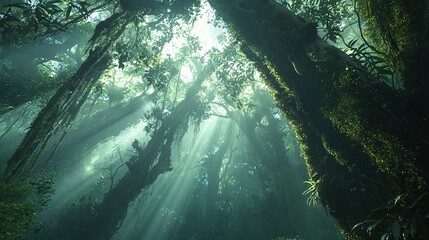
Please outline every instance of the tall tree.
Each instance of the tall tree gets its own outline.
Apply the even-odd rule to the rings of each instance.
[[[161,15],[163,12],[169,16],[190,16],[188,14],[198,2],[191,0],[180,0],[174,1],[146,3],[142,4],[138,2],[124,0],[120,1],[121,9],[97,25],[91,38],[88,44],[88,56],[73,76],[68,79],[50,100],[35,120],[23,141],[15,153],[9,161],[6,168],[3,173],[2,178],[2,182],[8,182],[16,180],[21,181],[26,179],[30,173],[44,148],[53,135],[61,129],[67,129],[76,116],[83,104],[86,100],[92,88],[97,82],[100,76],[109,65],[111,60],[109,52],[112,47],[125,31],[128,24],[139,15]]]
[[[231,138],[230,137],[223,141],[219,146],[214,145],[217,149],[212,149],[204,160],[206,165],[207,183],[206,205],[205,208],[205,228],[207,233],[214,236],[220,232],[219,229],[222,227],[220,222],[216,218],[217,207],[216,204],[219,201],[218,198],[219,191],[221,179],[221,168],[227,151],[229,147]],[[231,126],[229,130],[230,132],[231,128]]]
[[[126,163],[129,170],[105,196],[96,210],[96,214],[93,219],[87,226],[83,228],[79,236],[80,239],[110,239],[120,226],[126,216],[129,204],[146,188],[155,182],[159,175],[172,170],[171,165],[171,153],[172,145],[174,140],[180,140],[180,132],[185,133],[188,125],[188,121],[197,114],[201,104],[197,94],[201,89],[202,83],[214,72],[214,66],[210,65],[198,73],[198,77],[190,88],[188,89],[184,100],[178,104],[167,118],[163,119],[159,126],[154,132],[150,140],[143,149],[137,140],[132,144],[139,156],[134,156]]]
[[[375,78],[362,66],[337,48],[329,45],[317,36],[316,24],[307,21],[295,15],[286,8],[275,1],[252,0],[242,1],[210,0],[211,4],[238,37],[243,40],[243,52],[253,61],[264,75],[266,82],[273,90],[277,103],[292,123],[301,143],[310,172],[317,185],[317,191],[324,205],[346,231],[350,232],[355,224],[366,218],[375,208],[385,205],[389,199],[400,193],[408,193],[410,206],[423,192],[428,191],[428,172],[427,151],[428,147],[427,108],[423,108],[423,113],[414,110],[420,108],[427,95],[427,88],[418,89],[419,94],[408,98]],[[427,74],[418,79],[425,86]],[[426,3],[419,1],[420,9],[426,9]],[[417,28],[418,35],[422,37],[425,33],[421,29]],[[364,232],[357,232],[363,238],[368,238]],[[414,45],[402,47],[415,50]],[[358,188],[362,191],[350,191]],[[402,25],[408,28],[412,26]]]
[[[68,127],[74,119],[88,96],[92,88],[98,80],[100,76],[110,64],[111,58],[108,54],[109,49],[122,34],[125,30],[131,16],[122,11],[113,15],[108,19],[100,23],[93,37],[90,51],[88,57],[78,70],[56,93],[34,121],[31,128],[18,149],[9,161],[3,175],[3,181],[8,182],[14,180],[25,180],[31,172],[41,153],[53,134],[54,134],[60,129]],[[101,33],[105,38],[99,39]]]

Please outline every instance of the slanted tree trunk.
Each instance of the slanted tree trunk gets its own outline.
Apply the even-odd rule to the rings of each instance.
[[[309,23],[298,17],[274,1],[254,0],[237,1],[221,0],[208,0],[211,4],[235,32],[243,41],[243,50],[249,59],[253,60],[266,79],[266,83],[272,88],[278,105],[291,121],[299,138],[310,173],[318,183],[317,189],[322,202],[345,230],[350,231],[355,224],[362,221],[374,208],[385,205],[385,202],[399,192],[410,192],[410,189],[427,189],[428,169],[427,155],[422,155],[421,147],[429,149],[427,127],[423,128],[425,133],[417,133],[421,122],[412,111],[401,104],[404,99],[394,90],[371,76],[364,68],[338,49],[327,44],[318,37],[315,24]],[[365,232],[359,234],[365,238]]]
[[[70,161],[70,156],[75,155],[76,150],[81,151],[84,149],[92,150],[93,147],[109,137],[119,135],[120,131],[140,121],[142,115],[140,111],[144,105],[149,103],[151,98],[155,95],[154,93],[145,96],[141,95],[131,99],[127,102],[116,105],[96,114],[89,119],[84,120],[74,129],[70,130],[62,141],[61,144],[52,159],[65,159],[66,161],[59,162],[55,161],[55,165],[59,168],[64,167],[69,167],[77,162],[73,161]]]
[[[418,101],[428,100],[428,96],[429,86],[428,82],[429,78],[429,68],[426,67],[429,60],[429,2],[425,0],[415,0],[411,2],[398,0],[394,0],[387,2],[378,2],[375,0],[360,0],[355,3],[362,17],[366,24],[373,28],[374,34],[366,36],[367,39],[376,42],[383,42],[378,44],[384,45],[388,55],[397,69],[403,77],[403,87],[410,91],[409,94],[413,94],[413,98]],[[426,114],[420,116],[427,116],[429,108],[420,101],[420,111]],[[418,102],[413,101],[415,105]]]
[[[163,120],[160,126],[154,133],[151,139],[145,147],[141,148],[137,142],[133,143],[133,147],[137,150],[138,155],[131,158],[127,163],[129,170],[106,195],[96,210],[96,214],[92,221],[81,232],[79,239],[110,239],[120,227],[126,216],[129,204],[137,198],[141,191],[155,182],[159,175],[172,170],[170,157],[172,144],[177,137],[179,131],[187,128],[188,121],[195,113],[198,109],[201,103],[197,95],[201,88],[201,84],[215,70],[211,67],[207,67],[200,74],[192,86],[187,92],[185,99],[177,105],[173,111],[167,118]]]
[[[75,74],[69,79],[63,85],[50,100],[37,117],[18,148],[12,157],[8,162],[2,177],[2,182],[21,181],[26,179],[33,168],[44,148],[53,135],[59,130],[68,128],[71,123],[74,119],[88,96],[92,88],[98,80],[100,76],[109,65],[111,59],[108,53],[111,47],[123,33],[129,21],[130,16],[124,12],[120,12],[103,21],[98,24],[90,46],[88,58],[83,63]]]
[[[66,33],[58,35],[58,38],[51,36],[31,42],[19,47],[14,45],[3,47],[0,46],[0,59],[12,62],[10,67],[2,67],[0,75],[0,87],[2,90],[2,94],[0,97],[0,116],[29,102],[40,99],[45,97],[59,87],[62,83],[51,80],[34,83],[41,76],[38,72],[38,68],[42,63],[54,60],[57,55],[66,53],[71,58],[76,61],[76,68],[82,63],[81,51],[77,51],[73,55],[69,50],[76,45],[79,50],[85,36],[82,31],[78,29]],[[13,53],[13,56],[3,56]],[[60,75],[67,72],[63,70]],[[66,40],[62,41],[65,36]],[[56,42],[54,43],[46,43],[48,42]],[[56,43],[57,41],[62,43]]]

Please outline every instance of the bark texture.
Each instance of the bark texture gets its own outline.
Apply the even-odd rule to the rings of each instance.
[[[338,49],[327,44],[318,37],[315,24],[307,22],[293,14],[275,1],[252,0],[244,1],[210,0],[211,4],[228,24],[233,33],[242,40],[243,51],[256,65],[265,77],[266,82],[271,88],[278,105],[288,117],[294,127],[302,146],[310,173],[317,185],[317,191],[322,202],[345,230],[350,232],[355,224],[364,220],[374,208],[385,205],[386,201],[400,192],[416,192],[416,196],[427,188],[428,175],[426,157],[420,149],[422,143],[427,148],[429,143],[425,128],[425,136],[417,133],[421,123],[413,110],[404,104],[405,99],[401,94],[370,75],[367,70]],[[363,238],[369,238],[362,231],[359,235]]]

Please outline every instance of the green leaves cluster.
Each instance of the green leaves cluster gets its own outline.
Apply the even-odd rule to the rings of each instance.
[[[78,235],[81,230],[89,224],[95,215],[98,206],[93,197],[83,195],[85,196],[75,197],[66,207],[63,213],[50,225],[46,226],[43,233],[43,237],[47,239],[78,239]]]
[[[37,209],[36,205],[27,200],[31,192],[31,188],[27,185],[17,184],[0,184],[0,239],[20,239],[22,235],[26,233],[29,227],[36,223],[36,215]]]
[[[28,1],[21,3],[8,4],[3,6],[0,13],[0,26],[1,32],[11,34],[21,38],[29,37],[35,38],[41,36],[59,33],[60,32],[65,31],[73,25],[85,20],[92,13],[105,5],[102,1],[95,4],[85,1],[61,0],[56,0],[44,1],[36,1],[38,2]]]
[[[303,192],[303,195],[307,195],[308,196],[307,200],[307,204],[314,207],[318,204],[320,199],[318,191],[318,188],[321,181],[321,179],[314,180],[313,178],[305,181],[303,182],[309,185],[308,189]]]
[[[161,89],[165,87],[170,79],[178,73],[178,71],[171,59],[167,59],[167,60],[159,63],[147,69],[143,76],[146,80],[150,86],[152,86],[156,89]]]
[[[338,38],[344,27],[342,25],[345,19],[352,18],[352,12],[350,3],[346,1],[338,0],[328,0],[324,1],[316,0],[307,0],[303,1],[297,0],[293,0],[286,4],[289,9],[298,15],[311,22],[317,23],[320,31],[323,35],[323,40],[330,40],[335,43],[338,39]]]
[[[359,19],[355,12],[352,2],[340,0],[329,0],[325,1],[315,0],[309,0],[303,1],[294,0],[282,2],[292,11],[306,20],[318,24],[319,32],[323,40],[330,41],[335,44],[344,44],[344,51],[361,64],[375,77],[389,84],[395,88],[399,79],[395,79],[395,71],[390,61],[382,53],[378,52],[362,38],[362,33],[359,32],[361,28]],[[355,24],[359,24],[360,29],[354,29]]]
[[[226,53],[218,56],[220,58],[214,58],[215,62],[220,65],[215,74],[217,81],[217,88],[216,92],[218,96],[230,106],[238,109],[242,109],[250,105],[250,96],[246,96],[245,89],[251,87],[256,82],[255,75],[255,70],[251,62],[248,61],[235,45],[232,41],[228,47],[224,52]]]
[[[0,239],[8,240],[17,239],[24,239],[24,236],[28,236],[40,230],[40,225],[37,220],[37,214],[46,207],[53,192],[54,175],[48,173],[47,177],[40,177],[29,183],[0,183]]]
[[[369,72],[371,74],[381,80],[394,86],[395,82],[393,81],[394,77],[394,71],[388,59],[385,58],[381,55],[371,50],[371,48],[365,43],[358,44],[358,39],[354,39],[344,43],[347,48],[345,49],[348,54],[358,62],[362,64]]]
[[[410,203],[409,197],[405,194],[398,195],[388,203],[386,207],[375,209],[369,217],[364,221],[355,225],[352,229],[360,228],[364,228],[370,236],[376,235],[380,235],[382,240],[397,240],[420,239],[425,239],[428,235],[427,228],[425,227],[429,222],[429,213],[426,204],[429,197],[429,193],[423,192],[417,199]]]

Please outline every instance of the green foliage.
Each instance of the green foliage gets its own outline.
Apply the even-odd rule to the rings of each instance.
[[[422,54],[426,48],[425,37],[427,34],[427,1],[420,1],[406,2],[394,0],[389,2],[385,1],[382,2],[368,1],[357,1],[356,11],[362,16],[363,27],[363,31],[369,42],[382,51],[386,53],[389,59],[401,77],[401,85],[406,88],[416,87],[415,84],[423,80],[427,74],[420,75],[419,71],[424,72],[427,66],[425,63],[427,60]]]
[[[429,192],[424,192],[412,202],[410,204],[410,198],[405,194],[398,195],[388,203],[386,207],[375,209],[368,218],[364,221],[355,225],[352,229],[361,228],[366,228],[366,232],[371,236],[376,235],[380,235],[382,240],[390,240],[426,239],[427,235],[429,232],[428,226],[429,220],[429,211],[426,206],[429,199]]]
[[[228,105],[237,109],[244,109],[247,107],[252,106],[249,95],[252,95],[245,89],[254,89],[254,85],[257,80],[255,78],[255,69],[252,63],[248,61],[244,55],[236,45],[236,41],[229,36],[224,36],[222,35],[218,38],[227,46],[225,52],[221,54],[214,53],[213,60],[219,66],[215,74],[217,80],[215,84],[216,84],[214,95],[221,98]]]
[[[382,52],[378,51],[363,38],[363,33],[360,33],[361,28],[361,23],[358,15],[356,15],[355,7],[351,2],[339,0],[332,0],[326,1],[314,0],[298,1],[294,0],[289,3],[283,3],[294,12],[309,21],[317,23],[319,28],[319,33],[325,41],[330,41],[335,44],[340,45],[341,41],[345,47],[344,51],[367,69],[375,77],[389,84],[393,87],[398,87],[398,78],[395,74],[395,69],[390,59]],[[359,25],[359,29],[354,29],[353,25]],[[353,33],[357,35],[352,37]]]
[[[37,205],[39,209],[46,207],[50,200],[52,195],[54,194],[54,187],[53,187],[55,180],[56,176],[54,173],[50,173],[37,178],[37,179],[31,182],[30,183],[30,184],[32,188],[32,195],[31,200]]]
[[[307,200],[307,204],[314,207],[317,206],[317,205],[320,200],[319,194],[318,191],[319,184],[321,183],[321,179],[314,180],[314,178],[312,178],[303,182],[309,185],[308,189],[303,192],[303,195],[307,195],[308,196]]]
[[[397,87],[398,83],[397,84],[398,80],[395,80],[395,70],[390,61],[385,56],[375,52],[372,49],[367,43],[358,44],[358,39],[350,40],[349,42],[345,42],[343,37],[345,48],[346,53],[353,58],[367,69],[370,74],[383,81],[389,84],[393,87]]]
[[[22,40],[29,37],[32,38],[53,34],[67,30],[72,26],[84,20],[92,13],[105,5],[103,1],[92,4],[86,1],[77,1],[55,0],[43,1],[28,1],[4,5],[1,10],[0,15],[0,26],[1,32],[5,33],[7,32],[9,36],[4,36],[0,45],[14,43],[19,44],[18,38]]]
[[[40,230],[40,226],[37,220],[37,214],[45,208],[53,192],[54,175],[50,174],[45,177],[40,177],[33,181],[27,184],[21,183],[14,183],[0,184],[0,239],[23,239],[23,236],[27,236]]]
[[[42,239],[77,239],[79,234],[81,230],[89,224],[95,215],[95,212],[98,205],[92,197],[84,196],[76,197],[67,205],[65,209],[62,213],[51,225],[47,226],[42,233]]]
[[[91,197],[84,196],[79,197],[81,198],[76,198],[67,208],[63,217],[62,216],[59,222],[65,226],[69,226],[77,229],[80,224],[80,226],[85,225],[84,223],[89,221],[95,214],[96,207],[97,205]]]
[[[31,193],[31,188],[29,185],[17,184],[0,184],[0,239],[10,240],[11,239],[21,239],[24,234],[26,234],[30,227],[36,223],[36,217],[37,207],[35,204],[28,200],[28,198]]]
[[[171,59],[168,59],[155,65],[150,68],[144,73],[143,78],[145,78],[149,85],[154,87],[156,89],[161,89],[165,88],[172,76],[175,76],[178,72],[177,68],[174,65]]]
[[[295,13],[302,17],[311,22],[317,23],[319,26],[319,32],[322,33],[322,38],[325,40],[331,40],[332,42],[336,42],[340,34],[344,28],[343,24],[344,20],[352,17],[352,13],[350,3],[346,1],[338,0],[330,0],[326,1],[314,0],[307,0],[303,1],[297,0],[293,0],[285,5]]]
[[[200,1],[196,0],[178,0],[156,1],[151,1],[129,0],[120,0],[120,4],[123,10],[130,12],[134,12],[138,11],[140,12],[144,12],[149,15],[159,15],[168,12],[169,15],[180,16],[183,20],[188,21],[192,18],[192,12],[200,6]]]

